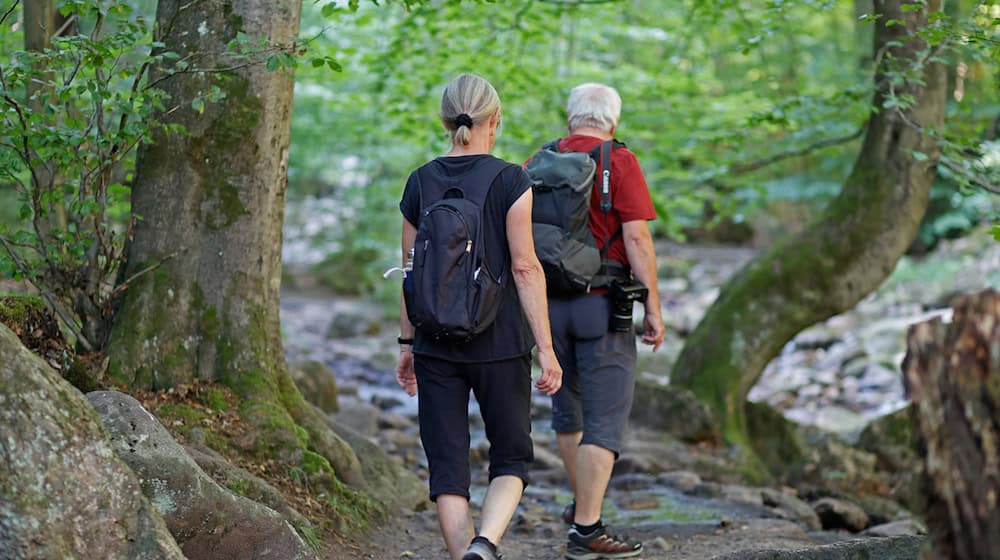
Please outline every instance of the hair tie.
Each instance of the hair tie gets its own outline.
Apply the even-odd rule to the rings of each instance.
[[[471,129],[473,126],[473,121],[471,117],[466,113],[462,113],[455,118],[454,122],[456,126],[456,129],[462,126],[465,126]]]

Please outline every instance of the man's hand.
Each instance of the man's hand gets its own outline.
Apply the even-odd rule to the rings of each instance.
[[[645,312],[644,325],[644,331],[642,337],[642,342],[648,345],[652,345],[654,353],[658,350],[664,340],[665,330],[660,309],[658,305],[655,310],[651,310],[647,307]]]
[[[401,349],[396,368],[396,378],[397,382],[409,396],[414,397],[417,391],[417,384],[414,367],[414,356],[412,350],[408,348],[406,349]]]
[[[536,388],[540,391],[548,395],[552,395],[560,389],[562,381],[562,369],[552,350],[540,350],[538,352],[538,360],[542,373],[539,379],[536,383]]]

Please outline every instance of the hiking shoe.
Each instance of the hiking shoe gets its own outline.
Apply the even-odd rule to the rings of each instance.
[[[596,560],[626,558],[637,556],[643,552],[642,542],[632,540],[625,536],[618,536],[610,533],[607,526],[602,525],[597,529],[587,535],[580,534],[574,525],[568,530],[568,543],[565,558],[569,560]]]
[[[487,539],[478,535],[473,540],[462,557],[462,560],[499,560],[503,558],[496,553],[496,547]]]
[[[561,515],[563,521],[568,525],[572,525],[575,519],[575,505],[576,507],[575,500],[564,509]]]

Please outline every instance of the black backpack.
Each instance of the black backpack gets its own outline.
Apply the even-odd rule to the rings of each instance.
[[[559,139],[545,145],[527,164],[525,170],[533,182],[533,234],[536,254],[544,269],[549,294],[557,296],[573,295],[587,292],[593,287],[603,287],[607,280],[601,269],[607,267],[606,254],[612,242],[620,235],[620,231],[615,233],[602,248],[598,249],[589,225],[590,201],[597,161],[604,161],[601,183],[601,208],[607,214],[612,208],[610,197],[611,150],[625,145],[612,140],[605,141],[589,153],[575,152],[559,152]]]
[[[412,268],[404,280],[404,297],[410,322],[423,333],[437,340],[453,341],[467,341],[488,328],[496,318],[505,284],[503,275],[496,275],[489,269],[485,251],[483,229],[483,209],[489,190],[499,173],[510,164],[497,158],[488,158],[478,165],[482,169],[475,175],[489,181],[484,185],[462,185],[457,182],[421,181],[420,170],[414,173],[420,199],[420,217],[417,229]]]

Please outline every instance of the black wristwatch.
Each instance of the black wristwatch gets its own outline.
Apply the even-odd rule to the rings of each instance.
[[[414,340],[413,338],[409,338],[397,337],[397,343],[401,345],[412,345],[414,344]]]

